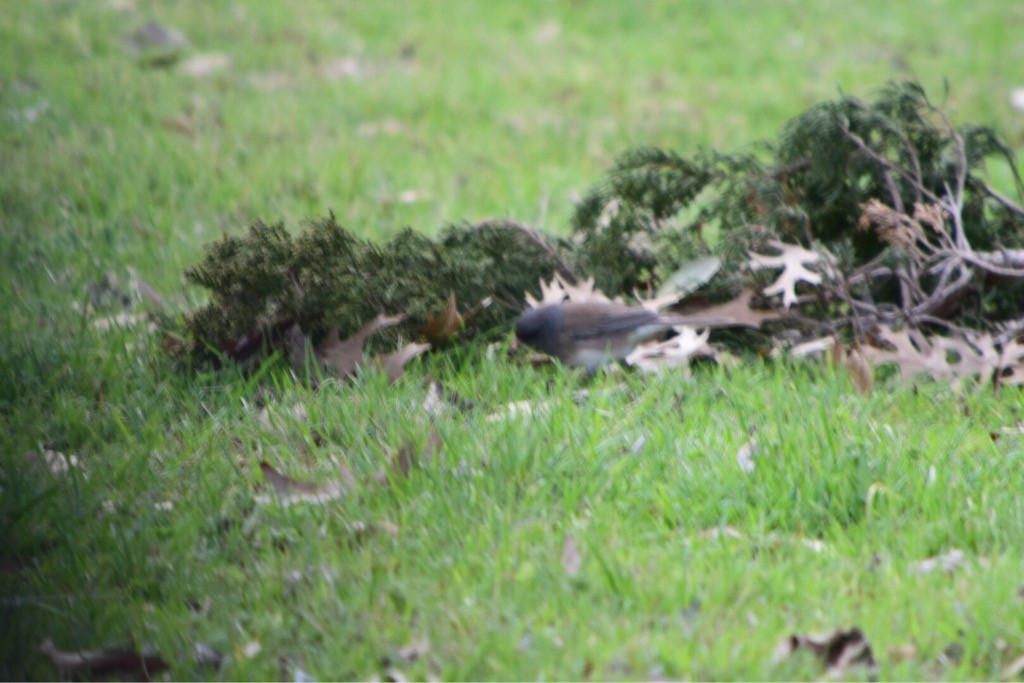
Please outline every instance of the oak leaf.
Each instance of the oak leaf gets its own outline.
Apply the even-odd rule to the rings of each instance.
[[[525,299],[529,307],[534,308],[546,305],[559,303],[565,300],[576,302],[591,301],[608,302],[612,300],[595,287],[594,279],[590,278],[577,284],[572,284],[566,281],[561,275],[556,273],[550,282],[545,283],[542,279],[540,283],[541,293],[540,301],[527,292],[525,295]]]
[[[864,665],[873,674],[877,668],[870,644],[861,630],[855,627],[848,629],[837,629],[823,634],[793,634],[782,640],[776,647],[773,658],[776,663],[786,659],[799,650],[808,650],[821,659],[826,667],[826,678],[848,678],[850,669],[855,665]]]
[[[76,678],[91,680],[118,677],[140,680],[151,680],[152,676],[168,669],[169,665],[159,655],[123,648],[115,648],[95,650],[62,651],[49,639],[45,639],[39,649],[49,657],[58,673],[58,678],[65,680]]]
[[[748,267],[753,270],[772,268],[783,268],[776,280],[763,291],[766,296],[782,294],[783,305],[786,309],[798,301],[795,289],[796,284],[802,281],[816,286],[822,282],[822,276],[807,267],[821,264],[822,258],[820,253],[799,246],[773,240],[768,243],[773,248],[778,249],[781,253],[777,255],[767,255],[749,251]]]
[[[353,476],[343,465],[340,470],[341,479],[320,483],[315,483],[294,479],[284,474],[265,461],[260,461],[260,467],[264,476],[271,485],[275,496],[260,495],[255,498],[259,504],[268,504],[275,500],[286,507],[295,503],[314,502],[325,502],[339,498],[348,493],[354,480]]]
[[[435,348],[449,341],[460,329],[463,319],[459,313],[454,292],[449,297],[446,307],[438,316],[429,316],[422,330],[422,334]]]
[[[874,340],[890,347],[864,346],[862,351],[866,359],[876,365],[895,364],[899,369],[901,378],[908,379],[922,372],[938,380],[952,379],[955,383],[967,377],[978,377],[982,382],[992,381],[996,384],[1017,384],[1024,381],[1024,346],[1012,340],[999,348],[991,334],[962,330],[957,337],[928,336],[916,329],[895,330],[881,324],[873,330]]]
[[[714,351],[706,344],[711,330],[705,329],[701,334],[691,327],[679,325],[673,328],[679,335],[664,341],[640,345],[626,357],[625,363],[647,373],[658,372],[665,369],[682,366],[688,369],[691,358],[697,355],[714,357]]]
[[[686,304],[673,311],[685,315],[698,315],[711,319],[722,319],[722,324],[711,324],[710,327],[742,326],[757,328],[763,321],[780,319],[784,315],[778,311],[751,308],[750,304],[754,294],[753,290],[747,288],[742,290],[734,299],[723,303],[700,307]]]
[[[380,314],[347,339],[341,341],[337,329],[333,328],[328,332],[327,337],[316,347],[315,356],[325,369],[340,378],[350,377],[364,364],[363,351],[366,340],[371,336],[382,329],[398,324],[404,319],[404,315],[390,316]]]
[[[422,459],[429,458],[442,444],[442,439],[436,430],[431,429],[423,449],[419,452],[416,445],[412,440],[406,442],[396,450],[393,451],[388,465],[373,475],[374,480],[380,487],[386,487],[394,480],[399,477],[406,478],[412,469],[418,465]]]
[[[391,353],[380,356],[376,358],[377,364],[384,370],[387,375],[389,382],[393,383],[399,379],[404,373],[405,365],[411,360],[431,348],[430,344],[413,342],[405,345]]]
[[[394,352],[369,359],[364,356],[364,346],[367,339],[382,329],[395,325],[404,320],[404,315],[390,316],[380,314],[349,338],[341,340],[336,328],[331,329],[324,340],[315,348],[314,355],[321,371],[341,379],[345,379],[354,376],[358,370],[368,365],[376,365],[385,371],[391,383],[403,375],[405,365],[411,360],[430,348],[429,344],[411,343],[401,347]],[[304,372],[309,360],[309,342],[296,322],[288,329],[286,337],[289,359],[295,373]]]
[[[830,361],[836,369],[845,369],[858,392],[863,395],[871,394],[874,384],[872,369],[864,353],[859,346],[848,346],[833,338],[827,338],[833,341],[830,350]]]

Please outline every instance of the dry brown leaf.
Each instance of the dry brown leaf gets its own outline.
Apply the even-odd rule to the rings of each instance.
[[[549,283],[545,283],[542,278],[540,282],[541,294],[541,299],[535,299],[528,291],[525,295],[525,300],[528,306],[532,308],[537,308],[546,305],[559,303],[565,299],[566,295],[565,289],[562,286],[562,279],[556,274]]]
[[[158,655],[141,652],[126,648],[94,650],[62,651],[49,639],[45,639],[39,649],[50,658],[58,673],[58,678],[65,680],[76,678],[91,680],[118,677],[140,680],[150,680],[153,675],[169,669],[168,664]]]
[[[438,417],[452,410],[467,411],[474,407],[472,402],[465,399],[452,390],[446,388],[435,380],[429,380],[426,397],[421,405],[421,409],[430,416]]]
[[[445,399],[444,390],[440,383],[434,381],[430,381],[428,386],[427,393],[421,406],[421,410],[434,417],[439,417],[448,412],[453,405]]]
[[[801,536],[796,539],[801,545],[815,553],[819,554],[830,550],[830,546],[819,539],[811,538]]]
[[[905,644],[903,645],[893,645],[886,648],[886,653],[889,659],[895,662],[911,661],[917,659],[919,653],[917,647],[913,644]]]
[[[784,315],[776,310],[752,309],[750,305],[754,292],[750,289],[744,289],[733,299],[724,303],[701,307],[686,305],[674,311],[683,315],[698,315],[712,319],[719,319],[730,322],[710,326],[713,327],[736,326],[759,327],[764,321],[779,319]]]
[[[867,395],[872,392],[874,384],[873,374],[870,365],[859,347],[854,347],[847,350],[845,361],[845,366],[854,385],[858,392],[863,395]]]
[[[167,302],[163,295],[140,275],[134,268],[128,266],[128,272],[130,276],[130,288],[136,300],[144,301],[148,302],[157,308],[163,309],[167,307]]]
[[[324,502],[342,497],[349,491],[354,477],[345,467],[341,466],[341,479],[327,482],[319,483],[308,482],[294,479],[282,473],[265,461],[260,461],[260,469],[274,490],[275,496],[260,495],[255,498],[258,504],[267,504],[276,501],[285,506],[296,503],[313,502]]]
[[[1015,339],[1004,344],[1000,353],[999,363],[994,376],[996,389],[1000,385],[1019,385],[1024,384],[1024,346]]]
[[[688,370],[690,359],[695,356],[714,357],[714,350],[706,344],[711,330],[705,329],[701,335],[694,328],[686,326],[675,326],[673,329],[679,334],[665,341],[645,344],[636,347],[625,359],[626,363],[645,372],[652,373],[671,368],[682,366]]]
[[[391,522],[383,520],[371,522],[369,525],[370,530],[376,533],[382,533],[392,537],[397,537],[400,533],[400,528],[395,524]]]
[[[915,330],[904,330],[896,331],[884,326],[879,326],[876,331],[876,338],[894,348],[892,350],[871,346],[865,347],[865,356],[877,365],[894,363],[898,366],[902,379],[909,379],[918,373],[926,373],[937,379],[944,379],[951,376],[951,369],[943,351],[931,345],[921,333]]]
[[[257,414],[257,419],[262,427],[268,431],[287,431],[289,427],[288,420],[303,422],[308,421],[308,415],[304,405],[297,402],[289,406],[283,406],[279,404],[269,403],[260,408]]]
[[[424,190],[412,189],[401,190],[394,201],[400,204],[412,204],[420,201],[424,201],[430,199],[430,193]],[[388,203],[386,199],[384,203]]]
[[[355,521],[348,524],[349,530],[358,538],[373,534],[383,534],[396,539],[400,533],[400,528],[395,524],[388,521],[383,520],[369,522]]]
[[[561,275],[556,275],[561,281],[568,301],[597,301],[608,302],[612,300],[600,290],[596,288],[594,278],[589,278],[576,284],[567,283]]]
[[[346,56],[328,62],[321,67],[320,72],[323,77],[329,79],[340,79],[358,77],[362,75],[364,71],[363,64],[355,56]]]
[[[780,641],[775,650],[773,660],[777,663],[788,658],[795,652],[802,649],[810,651],[822,660],[826,668],[826,676],[830,678],[843,678],[849,676],[849,669],[855,665],[865,665],[873,673],[877,667],[870,645],[863,633],[858,627],[847,629],[838,629],[824,634],[794,634]]]
[[[429,640],[425,638],[421,638],[411,642],[404,646],[398,648],[397,653],[398,658],[404,662],[409,663],[414,662],[429,652],[430,648]]]
[[[527,305],[531,308],[560,303],[564,301],[579,302],[597,301],[606,303],[611,302],[623,303],[621,296],[613,299],[596,288],[594,278],[589,278],[576,284],[571,284],[561,275],[556,273],[549,282],[540,281],[541,295],[539,301],[527,292],[524,297]],[[659,295],[652,298],[645,298],[634,290],[637,305],[657,313],[677,303],[684,294],[680,292]],[[714,315],[715,320],[699,326],[720,327],[743,323],[735,323],[721,315]],[[697,310],[703,319],[704,310]],[[467,312],[466,319],[471,315]]]
[[[561,26],[559,22],[553,19],[548,19],[534,29],[534,40],[541,45],[549,44],[557,39],[561,33]]]
[[[822,276],[806,267],[821,264],[822,259],[819,253],[799,246],[772,240],[768,244],[782,253],[775,255],[766,255],[748,251],[749,258],[748,267],[752,270],[771,268],[783,268],[776,281],[763,290],[766,296],[782,294],[783,307],[788,308],[797,301],[795,287],[798,282],[806,282],[815,286],[822,282]]]
[[[936,570],[941,570],[947,572],[952,572],[962,565],[966,558],[965,552],[955,549],[943,554],[928,558],[919,562],[915,566],[915,572],[923,574],[931,573]]]
[[[144,54],[175,55],[187,45],[187,40],[181,32],[173,28],[163,26],[155,22],[151,21],[122,37],[122,44],[127,53],[135,55]]]
[[[561,559],[562,566],[567,575],[571,578],[576,576],[579,572],[582,566],[582,557],[579,551],[575,538],[571,535],[566,535],[562,548]]]
[[[459,313],[454,292],[449,297],[446,307],[437,317],[429,316],[422,330],[423,335],[435,348],[449,341],[461,327],[462,318]]]
[[[847,347],[835,337],[825,337],[833,342],[829,345],[828,352],[828,356],[829,362],[833,369],[838,370],[844,364]]]
[[[192,659],[196,666],[202,668],[210,668],[219,669],[223,661],[223,655],[212,647],[202,642],[196,642],[193,647],[192,655]]]
[[[27,451],[23,456],[26,461],[40,464],[46,467],[53,476],[61,476],[66,474],[73,469],[82,471],[79,459],[75,454],[70,455],[47,449],[40,455],[34,450]],[[83,472],[82,477],[88,478]]]
[[[390,316],[380,314],[346,340],[340,340],[337,328],[329,331],[326,338],[318,345],[315,351],[316,357],[324,369],[339,378],[351,377],[364,363],[363,350],[366,341],[369,337],[382,329],[398,324],[404,319],[404,315]],[[289,341],[294,345],[299,339],[294,339],[293,332],[289,330]],[[301,338],[301,329],[298,334]]]
[[[231,65],[231,59],[225,54],[215,53],[213,54],[198,55],[187,60],[180,67],[183,73],[195,78],[203,78],[226,68]]]
[[[590,301],[598,301],[607,302],[612,301],[605,294],[595,288],[595,282],[593,277],[574,285],[567,282],[561,275],[556,273],[550,282],[540,281],[541,299],[537,300],[529,293],[524,294],[527,305],[533,308],[551,304],[556,304],[566,300],[577,302]]]
[[[834,337],[829,336],[798,343],[790,347],[786,351],[784,346],[780,345],[773,348],[772,353],[773,357],[787,353],[792,357],[806,357],[813,356],[827,352],[834,356],[836,349],[837,343]]]
[[[195,129],[195,122],[191,117],[179,116],[169,117],[161,119],[160,124],[163,129],[169,132],[178,134],[190,138],[194,137]]]
[[[382,369],[386,372],[389,382],[393,383],[399,379],[404,373],[405,365],[411,360],[431,348],[431,344],[419,343],[413,342],[406,345],[391,353],[377,357],[376,361]]]
[[[998,349],[995,340],[990,334],[962,331],[959,337],[926,336],[918,330],[909,328],[897,331],[885,326],[877,326],[874,330],[875,340],[892,347],[866,346],[861,348],[865,359],[877,365],[896,364],[903,379],[909,379],[918,374],[926,374],[937,380],[952,380],[956,382],[964,378],[977,377],[984,382],[991,381],[996,385],[1003,383],[1017,383],[1018,372],[1024,374],[1024,346],[1011,342]]]
[[[861,206],[862,213],[857,222],[857,230],[862,231],[875,231],[880,239],[899,248],[905,252],[909,251],[917,242],[926,240],[923,227],[920,223],[904,213],[888,206],[877,199],[872,199]]]
[[[412,468],[418,463],[418,457],[414,444],[408,443],[399,448],[392,458],[391,465],[391,471],[404,477],[407,477]]]
[[[1024,655],[1021,655],[1003,668],[1000,674],[1000,678],[1003,680],[1018,680],[1024,672]]]
[[[756,467],[755,459],[761,455],[761,449],[756,440],[756,436],[752,433],[749,439],[738,450],[736,454],[736,458],[738,466],[744,473],[749,474],[753,473]]]
[[[502,411],[493,413],[486,416],[486,421],[491,422],[513,418],[519,416],[528,416],[536,414],[543,414],[549,411],[551,406],[550,402],[544,401],[538,403],[528,400],[522,400],[507,404]]]
[[[98,318],[92,321],[92,327],[97,330],[104,332],[116,329],[125,329],[135,327],[140,327],[144,325],[143,332],[150,334],[155,333],[158,329],[157,325],[153,322],[148,314],[144,313],[136,313],[122,312],[115,315]]]
[[[309,340],[302,332],[300,325],[296,322],[290,325],[285,334],[285,346],[291,369],[299,376],[303,376],[309,366],[309,361],[312,351]],[[328,335],[328,338],[337,333],[333,329]]]
[[[399,476],[403,478],[408,476],[410,471],[422,460],[430,457],[444,443],[436,430],[431,429],[421,454],[417,452],[416,444],[409,440],[392,453],[388,466],[372,476],[374,480],[380,487],[386,487],[390,485],[391,481]]]
[[[865,395],[870,394],[874,385],[873,375],[871,367],[859,346],[850,347],[832,338],[834,342],[830,349],[830,361],[835,368],[842,368],[846,370],[858,393]]]

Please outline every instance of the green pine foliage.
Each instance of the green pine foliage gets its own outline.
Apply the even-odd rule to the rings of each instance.
[[[449,226],[435,240],[407,229],[383,245],[360,239],[339,225],[333,215],[314,221],[295,238],[283,226],[254,222],[245,236],[227,237],[211,246],[204,260],[186,273],[188,280],[210,291],[210,302],[190,316],[186,323],[194,355],[243,357],[274,347],[284,327],[296,321],[316,340],[332,326],[349,335],[379,312],[407,314],[407,322],[376,337],[375,344],[392,345],[398,337],[416,338],[428,317],[439,312],[452,292],[463,311],[490,295],[497,303],[473,319],[470,333],[503,329],[521,308],[525,292],[537,292],[538,282],[570,267],[577,277],[593,277],[600,289],[613,296],[655,287],[688,260],[710,252],[722,257],[725,266],[704,292],[713,299],[729,297],[740,284],[740,265],[769,239],[826,246],[846,269],[876,258],[893,263],[904,257],[869,232],[856,230],[863,204],[874,198],[910,213],[915,202],[929,202],[955,186],[961,159],[967,164],[962,217],[966,234],[974,248],[1019,247],[1024,243],[1024,219],[992,198],[984,181],[986,161],[995,158],[1007,163],[1020,184],[1011,149],[988,127],[968,124],[954,129],[917,83],[888,84],[870,104],[851,96],[815,105],[786,124],[777,141],[759,147],[760,153],[699,150],[688,156],[664,149],[640,148],[627,151],[579,203],[572,222],[573,241],[544,238],[510,221]],[[970,305],[957,312],[964,323],[1019,314],[1023,286],[980,282]],[[890,301],[896,291],[882,283],[871,296]]]
[[[1024,219],[990,197],[984,179],[989,159],[1007,163],[1018,183],[1018,196],[1024,194],[1011,148],[989,127],[971,124],[954,128],[917,83],[889,83],[871,103],[849,96],[818,104],[788,122],[760,157],[747,152],[727,154],[701,150],[688,157],[658,149],[643,148],[627,152],[578,206],[572,226],[580,245],[575,258],[583,271],[594,276],[599,286],[612,293],[627,292],[663,278],[688,257],[711,250],[724,260],[721,278],[731,277],[750,249],[759,249],[769,237],[806,245],[819,242],[839,257],[840,266],[853,267],[877,256],[897,258],[873,233],[856,230],[863,203],[875,198],[912,214],[915,202],[928,202],[955,187],[961,157],[967,163],[962,216],[966,236],[975,249],[1016,248],[1024,242]],[[979,282],[978,307],[970,315],[977,319],[978,311],[997,320],[1020,312],[1021,293],[1014,287],[998,289]],[[883,300],[894,294],[883,287],[875,294]],[[855,139],[863,140],[872,153],[859,149]],[[959,155],[957,137],[963,142],[963,155]]]
[[[947,187],[956,187],[958,156],[955,139],[940,110],[930,102],[920,85],[910,82],[887,85],[870,105],[852,96],[816,105],[784,126],[775,153],[779,164],[787,165],[809,160],[809,166],[790,177],[790,189],[801,217],[808,222],[810,234],[826,243],[851,238],[861,204],[875,197],[894,207],[901,204],[910,213],[915,202],[929,201],[906,176],[893,172],[857,148],[844,131],[848,131],[866,142],[876,154],[894,163],[936,196],[944,196]],[[954,130],[963,140],[968,172],[964,201],[963,220],[968,240],[978,249],[1019,245],[1021,222],[1007,215],[985,216],[986,198],[981,177],[986,159],[996,157],[1009,163],[1017,176],[1012,150],[989,128],[972,124]],[[872,234],[857,235],[858,256],[869,259],[883,248]]]
[[[711,186],[726,196],[736,197],[735,179],[761,171],[761,165],[752,154],[725,155],[703,149],[688,159],[670,151],[653,148],[640,148],[626,152],[617,162],[604,181],[592,189],[579,204],[573,220],[573,230],[580,239],[574,258],[581,271],[594,278],[598,287],[607,292],[620,293],[656,284],[687,260],[709,252],[701,236],[701,228],[710,215],[703,208],[689,223],[679,220],[680,212],[693,204]]]
[[[281,224],[269,225],[255,220],[244,236],[227,236],[210,246],[203,260],[185,273],[187,280],[210,291],[210,301],[187,318],[188,348],[194,357],[243,359],[279,347],[283,330],[294,321],[316,341],[331,327],[337,327],[343,337],[354,332],[377,313],[406,314],[404,324],[375,336],[371,343],[392,346],[398,337],[415,340],[427,318],[440,312],[453,292],[463,312],[489,295],[497,302],[473,317],[469,334],[501,327],[517,314],[524,291],[536,291],[541,278],[549,278],[559,265],[554,251],[531,239],[511,223],[449,226],[436,241],[407,228],[383,245],[358,238],[340,225],[333,214],[310,223],[302,233],[294,237]]]

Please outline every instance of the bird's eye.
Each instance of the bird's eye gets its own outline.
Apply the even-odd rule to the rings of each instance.
[[[529,324],[533,321],[523,321],[516,327],[516,336],[522,340],[527,341],[534,338],[538,332],[536,324]]]
[[[528,342],[535,339],[540,335],[542,326],[542,321],[535,312],[531,311],[524,315],[518,322],[516,328],[516,336],[524,342]]]

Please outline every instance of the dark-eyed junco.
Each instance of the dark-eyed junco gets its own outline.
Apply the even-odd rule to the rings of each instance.
[[[582,366],[591,371],[612,360],[623,360],[642,342],[677,325],[705,326],[722,322],[718,320],[662,314],[641,307],[601,301],[551,303],[528,310],[521,315],[516,326],[516,335],[519,341],[556,358],[569,365]]]

